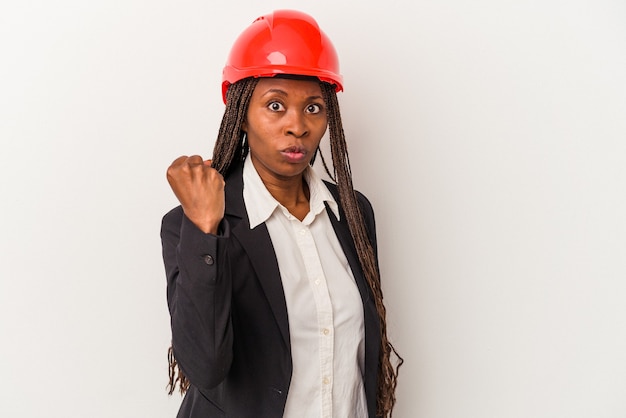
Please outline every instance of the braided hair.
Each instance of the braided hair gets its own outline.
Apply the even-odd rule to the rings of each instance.
[[[377,400],[377,417],[391,417],[395,401],[395,392],[397,384],[398,370],[404,361],[387,338],[386,321],[386,310],[384,305],[379,272],[375,252],[368,237],[364,221],[353,186],[348,154],[335,87],[327,82],[320,82],[323,98],[326,105],[333,170],[332,175],[320,151],[323,165],[329,177],[337,183],[340,200],[357,252],[360,264],[374,299],[379,319],[381,344],[379,362]],[[227,94],[227,104],[213,152],[212,167],[225,176],[233,164],[244,160],[248,152],[248,147],[244,142],[245,136],[241,128],[246,116],[247,108],[259,78],[247,78],[230,85]],[[168,352],[169,366],[169,394],[172,394],[178,383],[181,394],[186,392],[189,386],[189,381],[179,369],[171,347]],[[394,368],[391,359],[392,353],[396,356],[397,362]]]

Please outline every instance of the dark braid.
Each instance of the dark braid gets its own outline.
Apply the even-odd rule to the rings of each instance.
[[[246,116],[248,104],[259,78],[246,78],[230,86],[227,92],[227,102],[218,135],[214,147],[212,163],[212,167],[225,176],[237,156],[242,160],[246,157],[247,148],[243,143],[243,134],[241,127]],[[172,395],[178,383],[180,393],[184,394],[189,388],[189,381],[180,368],[174,356],[173,347],[168,349],[169,381],[167,386],[168,394]]]
[[[384,306],[379,273],[373,248],[367,234],[362,214],[353,187],[347,148],[337,98],[334,87],[327,83],[321,82],[322,95],[326,104],[334,175],[329,170],[323,157],[320,153],[324,167],[329,176],[338,184],[340,203],[344,211],[362,269],[374,298],[379,319],[381,342],[379,364],[377,399],[377,417],[391,417],[395,401],[395,391],[397,384],[398,368],[402,365],[403,361],[387,338],[386,325],[386,311]],[[212,167],[225,176],[234,162],[243,160],[248,152],[241,127],[246,117],[247,108],[258,78],[247,78],[231,85],[227,93],[227,103],[217,140],[214,147]],[[189,381],[179,369],[171,347],[168,353],[169,363],[169,394],[173,393],[178,382],[181,393],[185,393],[189,386]],[[391,363],[391,352],[397,356],[398,362],[395,369]]]
[[[347,147],[343,130],[339,106],[334,87],[327,83],[320,83],[324,100],[326,104],[329,127],[329,133],[334,172],[340,196],[340,202],[345,214],[363,272],[373,295],[380,323],[380,332],[381,342],[379,364],[377,401],[377,416],[386,417],[391,417],[393,408],[395,404],[395,391],[397,384],[398,368],[402,365],[403,361],[387,338],[386,323],[386,310],[384,305],[379,272],[373,248],[367,234],[363,218],[353,186]],[[399,360],[395,369],[391,363],[391,355],[392,351]]]
[[[168,365],[169,381],[167,386],[168,394],[170,395],[174,392],[177,383],[179,386],[179,390],[182,396],[187,391],[190,385],[189,381],[180,368],[175,358],[173,350],[173,346],[170,346],[168,350]]]
[[[212,167],[225,176],[238,154],[239,158],[243,160],[247,153],[247,148],[243,142],[244,133],[241,129],[242,125],[245,120],[249,102],[259,78],[247,78],[229,86],[227,93],[227,103],[216,142],[214,146],[212,163]]]

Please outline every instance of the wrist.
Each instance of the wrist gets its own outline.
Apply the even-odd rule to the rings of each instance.
[[[185,212],[185,216],[201,231],[206,234],[210,234],[217,235],[218,233],[220,223],[222,219],[218,219],[207,217],[200,217],[191,215]]]

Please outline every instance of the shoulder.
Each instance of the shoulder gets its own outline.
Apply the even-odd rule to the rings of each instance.
[[[368,198],[360,192],[359,191],[355,191],[359,205],[364,212],[370,216],[374,216],[374,210],[372,205]]]
[[[355,190],[355,194],[365,228],[371,244],[374,250],[375,254],[377,254],[377,248],[376,225],[373,207],[372,206],[368,198],[363,194]],[[345,222],[346,217],[345,212],[340,202],[338,189],[338,185],[325,181],[323,181],[339,205],[342,222]]]
[[[355,190],[355,194],[360,208],[363,212],[366,217],[373,217],[374,213],[373,207],[371,203],[367,197],[362,193]],[[338,186],[336,184],[323,180],[324,184],[329,190],[341,208],[341,202],[340,202]]]

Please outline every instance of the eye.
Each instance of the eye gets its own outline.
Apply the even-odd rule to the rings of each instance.
[[[318,104],[311,104],[306,107],[306,112],[312,114],[316,114],[320,112],[321,110],[321,106]]]
[[[284,109],[283,105],[279,102],[273,101],[274,102],[270,102],[267,107],[272,111],[277,112],[284,110]]]

